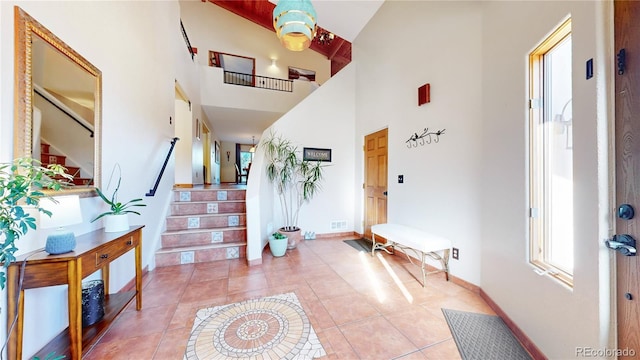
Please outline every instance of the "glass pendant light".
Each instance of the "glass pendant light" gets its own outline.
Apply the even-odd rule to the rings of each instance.
[[[292,51],[301,51],[309,47],[316,34],[317,28],[317,15],[310,0],[280,0],[274,9],[273,14],[273,23],[275,31],[283,46]]]

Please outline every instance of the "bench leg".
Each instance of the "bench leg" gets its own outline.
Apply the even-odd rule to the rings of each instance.
[[[393,250],[394,243],[388,240],[389,241],[385,244],[381,243],[376,243],[375,238],[375,233],[372,233],[372,245],[371,256],[373,257],[376,249],[381,249],[388,253],[389,254],[394,255],[395,253],[388,250],[390,246]]]
[[[425,287],[426,283],[425,263],[425,258],[426,254],[423,252],[421,252],[421,259],[422,265],[421,263],[422,279],[422,284],[423,288]]]
[[[441,260],[443,267],[444,272],[445,270],[445,275],[446,281],[449,281],[449,263],[450,249],[446,249],[445,251],[444,249],[444,255]]]

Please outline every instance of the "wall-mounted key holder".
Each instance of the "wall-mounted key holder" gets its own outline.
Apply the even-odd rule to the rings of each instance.
[[[433,142],[438,143],[440,135],[444,134],[446,129],[439,130],[434,132],[430,132],[428,128],[425,128],[423,132],[419,135],[415,132],[406,142],[408,148],[416,147],[419,145],[423,145],[430,144]]]

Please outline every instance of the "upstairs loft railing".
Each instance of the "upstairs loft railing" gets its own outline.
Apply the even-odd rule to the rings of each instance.
[[[195,52],[189,41],[186,31],[183,24],[181,20],[180,21],[181,32],[182,34],[184,39],[187,46],[187,48],[191,56],[192,60],[194,60],[195,54]]]
[[[250,74],[240,73],[228,71],[224,70],[224,83],[229,84],[261,88],[272,90],[291,92],[293,91],[293,80],[274,78]]]

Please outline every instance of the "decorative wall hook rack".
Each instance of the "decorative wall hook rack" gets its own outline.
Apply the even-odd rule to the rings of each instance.
[[[425,128],[422,134],[418,135],[418,133],[414,133],[406,142],[408,148],[416,147],[419,145],[431,144],[433,142],[438,143],[440,135],[444,134],[446,129],[442,129],[434,132],[430,132],[428,128]]]

